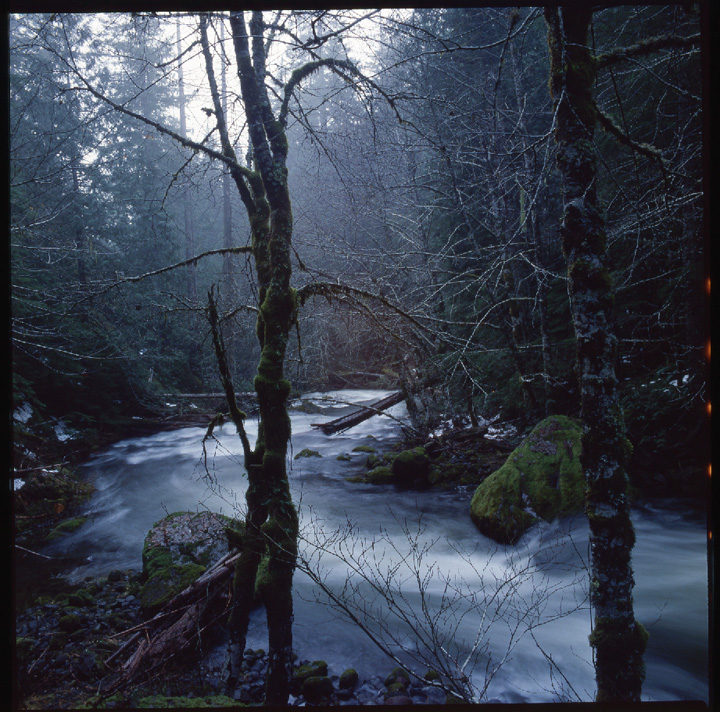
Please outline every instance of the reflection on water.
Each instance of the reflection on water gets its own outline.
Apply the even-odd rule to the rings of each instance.
[[[486,700],[541,702],[567,697],[593,698],[594,678],[588,639],[591,618],[586,603],[587,525],[582,517],[535,528],[514,548],[499,547],[478,533],[467,515],[472,492],[412,492],[345,481],[363,470],[367,454],[352,451],[359,444],[372,444],[382,451],[398,438],[405,405],[393,406],[386,416],[375,417],[345,432],[328,437],[311,425],[347,413],[350,407],[327,399],[369,403],[384,396],[382,392],[355,390],[305,396],[323,412],[292,414],[293,439],[289,464],[293,494],[301,512],[305,557],[316,562],[314,545],[340,527],[352,525],[357,542],[374,543],[376,575],[382,577],[395,566],[396,576],[388,585],[400,587],[413,610],[435,612],[452,586],[465,597],[461,625],[447,613],[448,646],[455,645],[459,656],[477,642],[482,650],[473,681],[482,688],[486,663],[495,664],[514,646],[487,690]],[[203,458],[203,429],[191,428],[122,441],[86,462],[81,473],[97,487],[87,507],[89,521],[78,530],[51,544],[45,553],[75,557],[67,576],[72,580],[106,573],[114,568],[140,568],[143,540],[150,527],[169,512],[207,509],[229,515],[241,515],[246,482],[242,465],[242,448],[232,426],[224,424],[206,444],[207,457]],[[632,513],[638,537],[634,553],[636,617],[650,629],[644,697],[651,700],[707,699],[708,610],[706,540],[703,520],[683,515],[682,507],[647,506]],[[299,570],[295,579],[295,649],[301,658],[328,660],[336,673],[353,666],[363,675],[384,674],[394,665],[352,624],[340,618],[308,576]],[[422,646],[419,627],[397,621],[395,653],[408,656]],[[341,560],[326,554],[321,563],[327,582],[339,590],[348,579],[348,566]],[[512,619],[541,601],[544,625],[521,637],[521,627],[513,628]],[[402,559],[432,544],[417,567],[427,578],[421,595]],[[248,647],[268,647],[261,611],[254,612]],[[488,603],[481,598],[506,583],[510,571],[513,577],[512,595]],[[504,619],[486,628],[500,601],[507,601]],[[394,621],[382,602],[374,609],[375,621]],[[323,457],[292,458],[304,448],[319,451]],[[257,423],[250,419],[246,424],[251,441],[256,435]],[[558,665],[554,671],[540,649]]]

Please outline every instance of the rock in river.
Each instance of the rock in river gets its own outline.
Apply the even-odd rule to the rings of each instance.
[[[550,416],[539,423],[510,455],[503,466],[484,480],[477,488],[471,502],[471,518],[481,533],[502,543],[515,543],[526,530],[539,520],[552,521],[555,517],[577,513],[583,509],[585,487],[580,460],[581,427],[567,416]]]

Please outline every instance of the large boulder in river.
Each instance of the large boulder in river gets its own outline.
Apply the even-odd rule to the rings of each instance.
[[[485,479],[477,488],[471,502],[470,510],[472,521],[483,534],[502,543],[515,543],[524,532],[539,520],[551,521],[557,517],[580,512],[584,505],[585,485],[580,461],[581,427],[567,416],[550,416],[539,423],[510,455],[503,466]]]
[[[189,585],[211,565],[228,552],[228,535],[226,530],[232,523],[231,518],[205,510],[205,512],[180,512],[169,515],[156,523],[146,536],[142,554],[144,582],[139,592],[142,609],[151,616],[181,591]]]

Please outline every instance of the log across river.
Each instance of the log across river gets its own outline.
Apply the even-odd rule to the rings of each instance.
[[[399,403],[385,411],[329,438],[314,423],[329,423],[358,411],[347,403],[369,406],[393,394],[386,392],[350,390],[306,395],[316,413],[293,412],[289,473],[294,499],[301,513],[302,555],[319,557],[325,584],[340,592],[348,579],[349,567],[343,559],[321,553],[335,532],[344,531],[373,544],[377,577],[420,557],[421,573],[428,575],[422,596],[409,580],[402,595],[418,611],[438,611],[447,584],[478,594],[514,572],[531,572],[512,590],[519,606],[543,588],[550,591],[543,625],[519,638],[488,687],[486,699],[507,702],[544,702],[572,696],[567,684],[548,664],[547,653],[582,700],[590,700],[594,690],[594,673],[589,643],[590,615],[585,599],[587,591],[588,528],[583,516],[531,529],[515,547],[501,547],[478,533],[469,518],[470,490],[420,492],[346,481],[364,471],[367,454],[354,449],[361,445],[387,451],[399,438],[406,405]],[[97,488],[84,513],[90,518],[83,526],[42,550],[45,555],[73,557],[64,577],[76,582],[117,569],[141,569],[143,540],[153,524],[170,512],[208,510],[234,516],[242,513],[246,483],[242,466],[242,447],[231,425],[216,429],[217,442],[207,443],[207,471],[201,448],[205,428],[193,427],[122,441],[89,459],[80,473]],[[637,539],[633,555],[636,617],[650,630],[644,700],[708,699],[708,596],[706,528],[704,518],[679,502],[643,503],[632,510]],[[339,616],[309,576],[299,570],[295,576],[294,646],[300,659],[327,660],[332,675],[354,666],[362,677],[386,674],[395,666],[356,626]],[[507,653],[512,621],[512,616],[493,624],[481,644],[486,645],[472,676],[481,685],[487,664],[492,667]],[[395,619],[382,600],[372,614],[391,623],[395,655],[410,655],[420,647],[419,629]],[[476,611],[459,620],[446,611],[444,623],[461,654],[474,644],[483,623]],[[267,634],[261,609],[252,618],[248,647],[267,649]],[[256,422],[248,418],[249,437],[256,436]],[[305,449],[321,455],[294,458]],[[225,656],[221,645],[213,655]]]
[[[313,423],[312,426],[318,428],[327,435],[333,434],[347,430],[384,411],[391,407],[400,403],[404,400],[403,392],[397,391],[369,405],[361,407],[354,412],[340,417],[329,422],[317,423]]]

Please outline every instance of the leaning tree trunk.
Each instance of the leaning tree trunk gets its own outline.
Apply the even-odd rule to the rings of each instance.
[[[631,552],[636,537],[630,519],[625,466],[630,450],[619,404],[615,371],[616,340],[610,327],[614,290],[606,263],[606,239],[603,219],[597,206],[594,137],[596,111],[592,95],[596,67],[587,45],[592,10],[582,2],[560,8],[546,9],[551,65],[551,90],[556,106],[555,137],[558,149],[558,166],[562,177],[564,208],[561,232],[568,268],[568,287],[577,345],[577,360],[582,402],[582,461],[587,484],[587,514],[590,526],[591,556],[591,599],[594,621],[590,642],[594,650],[598,701],[639,701],[644,674],[643,656],[648,632],[634,619],[632,591],[634,583],[631,566]]]

